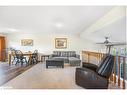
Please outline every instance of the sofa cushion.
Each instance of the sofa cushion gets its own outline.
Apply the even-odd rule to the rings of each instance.
[[[68,52],[64,51],[62,52],[61,53],[61,57],[68,57]]]
[[[69,60],[70,66],[80,66],[81,60],[75,57],[69,57]]]
[[[61,56],[61,52],[59,51],[53,51],[53,54],[56,55]]]
[[[69,59],[67,57],[63,57],[59,56],[61,57],[57,56],[59,57],[54,57],[54,59]]]
[[[54,57],[52,58],[57,60],[58,59],[64,60],[65,63],[68,63],[69,62],[68,57]]]
[[[81,60],[75,57],[69,57],[69,61],[73,60],[71,61],[76,60]]]
[[[58,57],[58,55],[56,54],[52,54],[52,57]]]
[[[74,51],[69,51],[68,53],[68,57],[76,57],[76,52]]]

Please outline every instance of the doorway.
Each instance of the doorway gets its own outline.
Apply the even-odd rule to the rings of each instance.
[[[5,37],[1,36],[0,37],[0,61],[5,61],[6,57],[5,59],[6,55],[6,52],[5,47],[6,49],[5,44]]]

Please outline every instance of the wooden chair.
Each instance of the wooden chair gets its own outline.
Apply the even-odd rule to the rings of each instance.
[[[22,66],[24,62],[25,64],[26,62],[26,66],[28,63],[26,59],[26,57],[24,57],[22,52],[20,50],[16,50],[16,58],[17,60],[15,65],[18,65],[16,64],[21,63]]]

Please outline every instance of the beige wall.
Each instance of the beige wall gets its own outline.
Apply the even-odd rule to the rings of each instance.
[[[11,34],[8,34],[7,37],[7,46],[9,47],[13,47],[17,49],[19,49],[23,51],[30,51],[28,50],[35,51],[33,50],[37,49],[40,51],[38,52],[49,54],[47,53],[52,53],[53,50],[59,50],[59,49],[55,49],[55,40],[53,40],[57,37],[62,37],[62,38],[64,37],[68,39],[67,42],[67,49],[60,49],[62,50],[73,50],[78,52],[76,53],[81,53],[82,50],[90,50],[94,51],[96,50],[95,47],[96,49],[95,45],[87,40],[79,38],[78,36],[72,35],[67,35],[51,34],[34,34],[36,33],[24,34],[15,33]],[[21,39],[33,39],[34,43],[34,45],[32,46],[21,46]]]

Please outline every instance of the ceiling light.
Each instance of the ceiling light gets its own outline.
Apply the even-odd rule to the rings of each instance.
[[[63,24],[61,23],[56,23],[55,26],[59,28],[63,27]]]
[[[15,32],[19,30],[14,28],[13,28],[9,28],[8,31],[10,31]]]

